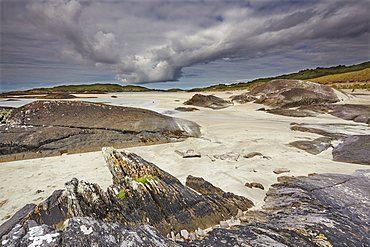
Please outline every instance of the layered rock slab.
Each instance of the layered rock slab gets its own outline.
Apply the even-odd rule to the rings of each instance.
[[[236,226],[232,229],[216,229],[210,232],[204,239],[182,244],[184,246],[215,246],[298,246],[370,246],[370,215],[368,209],[370,205],[370,193],[368,189],[370,185],[370,170],[358,170],[353,175],[329,174],[324,174],[307,177],[300,177],[280,179],[281,183],[273,185],[267,194],[263,210],[249,211],[245,214],[248,221],[245,225]]]
[[[167,116],[148,110],[136,108],[113,106],[93,103],[72,101],[37,101],[13,110],[8,116],[5,124],[0,126],[0,161],[8,161],[20,159],[59,155],[63,153],[75,153],[100,150],[102,146],[128,147],[176,141],[188,137],[200,137],[200,125],[190,121]]]
[[[366,165],[370,165],[370,135],[353,135],[355,136],[350,136],[344,139],[342,143],[335,147],[332,152],[333,156],[333,160],[343,162],[362,164]]]

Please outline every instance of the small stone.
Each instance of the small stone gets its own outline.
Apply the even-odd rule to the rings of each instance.
[[[264,190],[264,186],[260,183],[254,182],[250,183],[246,183],[245,186],[251,188],[258,188]]]
[[[201,154],[196,152],[192,149],[187,149],[189,150],[175,150],[176,154],[177,153],[184,158],[200,158],[201,156]]]
[[[177,233],[175,236],[175,241],[183,241],[183,239],[181,237],[180,233]]]
[[[242,217],[244,214],[242,210],[240,209],[239,208],[235,217],[238,218]]]
[[[249,222],[248,218],[245,216],[243,216],[239,218],[241,222],[245,222],[243,223]]]
[[[175,241],[176,241],[176,236],[174,232],[172,230],[170,234],[171,235],[171,239]]]
[[[234,223],[235,221],[235,219],[233,215],[230,220],[230,223]]]
[[[199,237],[204,237],[205,235],[204,231],[200,228],[198,226],[198,230],[197,228],[196,232]]]
[[[251,158],[255,156],[263,156],[262,153],[258,152],[250,152],[252,153],[247,153],[249,154],[242,156],[245,158]]]
[[[229,228],[229,224],[225,221],[220,221],[220,227],[224,229]]]
[[[220,228],[220,225],[215,225],[210,228],[212,229],[216,229]]]
[[[290,172],[290,170],[286,168],[276,168],[273,172],[276,174],[278,174]]]
[[[186,240],[190,239],[189,238],[189,232],[185,229],[184,229],[180,231],[180,235]]]
[[[190,235],[190,240],[193,241],[197,239],[196,234],[195,232],[191,232]]]

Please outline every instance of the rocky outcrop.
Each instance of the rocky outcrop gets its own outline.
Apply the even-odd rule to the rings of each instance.
[[[228,107],[233,104],[232,103],[231,101],[224,100],[218,97],[213,95],[209,95],[195,94],[192,98],[182,104],[189,105],[191,105],[203,107],[206,107],[214,109],[220,109]]]
[[[234,96],[233,100],[239,103],[243,103],[252,101],[274,107],[295,107],[303,105],[309,105],[323,103],[334,103],[351,96],[337,89],[320,84],[307,81],[297,80],[274,80],[258,86],[249,92],[238,96]]]
[[[273,185],[269,190],[262,210],[248,211],[245,215],[245,225],[236,226],[231,229],[215,229],[206,235],[204,239],[182,244],[184,246],[211,246],[215,247],[222,246],[295,246],[299,247],[322,246],[370,246],[369,230],[370,223],[370,217],[368,210],[370,203],[368,199],[370,182],[369,178],[370,170],[360,170],[351,175],[331,174],[316,175],[309,177],[300,177],[279,179],[283,182]]]
[[[7,231],[3,231],[4,223],[1,227],[1,246],[156,246],[190,246],[197,247],[214,246],[291,246],[295,247],[328,246],[370,246],[370,216],[368,212],[369,206],[370,170],[358,170],[353,175],[331,174],[318,174],[306,177],[279,177],[279,182],[270,188],[265,199],[265,205],[259,210],[243,212],[239,208],[235,216],[240,225],[230,227],[227,222],[221,220],[219,228],[215,227],[205,235],[202,230],[197,229],[198,236],[204,236],[196,241],[193,235],[184,229],[197,217],[196,224],[203,220],[209,221],[214,218],[222,207],[221,203],[230,203],[235,206],[239,196],[224,197],[225,192],[200,178],[188,176],[188,182],[198,193],[180,184],[177,179],[134,154],[105,149],[105,157],[113,177],[113,185],[104,193],[98,185],[74,179],[67,183],[65,190],[55,191],[53,195],[38,206],[32,205],[16,217],[11,228],[7,225]],[[160,233],[167,221],[171,221],[174,228],[182,229],[177,239],[182,241],[175,242]],[[211,201],[212,196],[218,196],[222,201]],[[195,241],[182,243],[185,239]],[[27,215],[23,220],[20,215]],[[156,227],[147,226],[148,223]]]
[[[122,225],[141,225],[148,224],[154,227],[163,234],[167,234],[172,231],[179,232],[183,229],[194,231],[199,227],[203,229],[212,226],[237,214],[239,210],[246,211],[254,204],[246,198],[222,191],[218,194],[211,195],[199,193],[181,184],[178,179],[137,155],[129,152],[119,152],[111,148],[103,148],[103,154],[112,175],[113,184],[105,191],[97,184],[79,180],[75,178],[65,184],[65,190],[57,190],[47,200],[36,206],[23,218],[4,223],[7,229],[14,229],[16,223],[21,225],[27,220],[34,220],[38,226],[45,225],[57,229],[69,224],[69,219],[76,217],[90,217],[102,222]],[[5,235],[9,231],[3,231]]]
[[[118,148],[169,142],[188,137],[200,137],[200,126],[190,121],[167,116],[148,110],[136,108],[113,106],[93,103],[72,101],[37,101],[13,110],[7,117],[6,124],[0,126],[2,137],[0,145],[0,161],[7,161],[20,159],[59,155],[63,153],[74,153],[101,150],[101,146],[112,145]]]
[[[333,160],[338,161],[352,163],[362,164],[366,165],[370,165],[370,135],[353,135],[355,136],[350,136],[344,139],[342,143],[335,147],[332,152],[333,154]]]
[[[320,153],[326,150],[332,146],[331,141],[332,143],[332,138],[328,137],[321,137],[313,140],[305,140],[297,141],[289,143],[290,145],[306,151],[307,152],[315,155]]]
[[[153,227],[146,225],[123,226],[121,224],[105,222],[88,217],[75,217],[70,219],[66,222],[63,230],[57,230],[45,224],[40,225],[36,222],[32,220],[26,221],[23,226],[18,225],[6,236],[2,240],[1,246],[41,246],[45,247],[68,246],[144,246],[153,247],[166,246],[170,247],[181,246],[170,239],[166,238]]]

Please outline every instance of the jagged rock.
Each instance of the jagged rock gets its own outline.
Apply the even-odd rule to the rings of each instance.
[[[14,109],[16,108],[8,107],[0,107],[0,124],[5,124],[8,120],[10,116],[13,109]]]
[[[264,186],[260,183],[255,182],[247,183],[249,182],[245,183],[245,186],[251,188],[258,188],[262,190],[264,190]]]
[[[370,131],[368,127],[361,124],[341,124],[337,123],[325,124],[318,124],[298,123],[291,123],[291,130],[314,133],[333,138],[334,139],[340,139],[353,135],[366,135],[370,133]]]
[[[185,185],[189,187],[202,194],[217,194],[221,195],[225,192],[221,189],[213,185],[209,182],[200,177],[196,177],[194,176],[190,175],[186,178],[186,182]]]
[[[307,152],[315,155],[320,153],[326,150],[330,147],[332,147],[331,143],[332,139],[333,138],[327,137],[321,137],[311,141],[307,140],[306,140],[297,141],[289,143],[289,145],[293,146],[306,151]]]
[[[333,160],[337,161],[362,164],[366,165],[370,165],[370,135],[353,135],[355,136],[350,136],[344,139],[342,143],[335,147],[332,152],[333,156]]]
[[[12,230],[15,226],[23,221],[25,217],[29,215],[29,213],[35,210],[36,205],[34,204],[27,204],[13,215],[10,219],[3,223],[0,227],[0,237]]]
[[[313,175],[315,176],[288,178],[285,182],[273,185],[267,194],[266,202],[262,210],[248,211],[246,225],[235,226],[231,229],[215,229],[210,232],[201,240],[196,240],[190,243],[183,243],[182,246],[204,247],[209,246],[217,247],[226,246],[290,246],[294,247],[327,246],[370,246],[370,240],[369,230],[370,224],[370,217],[368,210],[370,206],[369,193],[370,179],[369,181],[370,170],[359,170],[351,175],[331,174]]]
[[[18,225],[13,231],[2,237],[1,246],[41,246],[45,247],[68,246],[147,246],[155,247],[166,246],[170,247],[181,246],[170,239],[166,238],[153,227],[146,225],[124,226],[117,223],[110,223],[88,217],[75,217],[66,221],[63,230],[57,230],[45,224],[40,225],[33,221],[27,221],[24,226]]]
[[[272,171],[276,174],[278,174],[290,172],[290,170],[286,168],[277,168]]]
[[[195,137],[200,137],[200,128],[198,124],[190,121],[170,117],[149,110],[134,108],[114,106],[84,102],[66,101],[36,101],[12,111],[5,125],[0,126],[2,137],[0,144],[0,161],[7,161],[28,158],[33,158],[56,155],[63,153],[73,153],[95,151],[108,144],[119,148],[152,144],[169,142],[182,139],[190,136]]]
[[[228,107],[233,104],[232,103],[231,101],[224,100],[216,96],[212,95],[207,95],[195,94],[192,98],[182,104],[189,105],[193,105],[197,106],[206,107],[214,109],[220,109]]]
[[[199,227],[204,229],[216,224],[221,220],[225,220],[236,214],[239,209],[244,211],[253,206],[252,202],[246,198],[222,191],[220,195],[214,195],[200,194],[181,184],[178,179],[137,155],[129,152],[119,152],[111,148],[103,148],[103,154],[112,175],[113,184],[109,186],[106,192],[97,184],[79,180],[75,178],[65,184],[65,190],[57,190],[46,200],[38,205],[25,218],[16,222],[21,224],[26,220],[33,220],[40,225],[44,224],[59,229],[69,219],[75,217],[91,217],[101,221],[124,225],[147,224],[154,226],[161,234],[166,234],[172,231],[178,232],[183,229],[194,231]]]
[[[242,103],[253,101],[259,103],[275,107],[295,107],[303,105],[308,105],[321,103],[325,102],[330,103],[334,103],[346,98],[354,97],[346,93],[337,89],[321,84],[299,80],[285,80],[282,79],[278,80],[273,80],[258,86],[249,92],[233,98],[233,100]]]
[[[186,179],[186,186],[191,188],[200,193],[209,200],[214,202],[222,207],[226,207],[230,213],[229,214],[229,218],[230,218],[238,213],[238,210],[242,210],[245,211],[250,208],[254,206],[252,201],[244,197],[236,195],[230,192],[225,192],[218,187],[212,185],[212,184],[200,177],[196,177],[189,175]]]
[[[187,149],[189,150],[175,150],[175,152],[179,154],[182,158],[200,158],[201,156],[201,154],[191,149]]]

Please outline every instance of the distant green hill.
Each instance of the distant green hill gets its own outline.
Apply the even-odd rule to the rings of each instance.
[[[128,85],[124,86],[116,84],[88,84],[86,85],[66,85],[58,86],[50,88],[38,88],[25,91],[23,93],[29,94],[33,94],[56,93],[97,93],[118,92],[142,92],[159,91],[154,89],[149,89],[145,87],[140,86]],[[9,92],[12,93],[22,93],[20,92]]]
[[[220,84],[207,87],[203,88],[195,88],[188,91],[192,91],[225,90],[239,90],[251,88],[255,87],[257,85],[276,79],[285,79],[308,80],[313,81],[312,79],[321,77],[325,76],[342,74],[351,72],[360,71],[370,68],[370,61],[359,64],[350,66],[340,65],[333,67],[326,68],[320,67],[315,68],[317,69],[306,69],[295,73],[280,75],[280,76],[264,78],[257,79],[249,82],[242,82],[228,85],[224,84]],[[364,76],[368,78],[361,78],[363,79],[370,79],[369,73],[363,73],[363,77]]]

